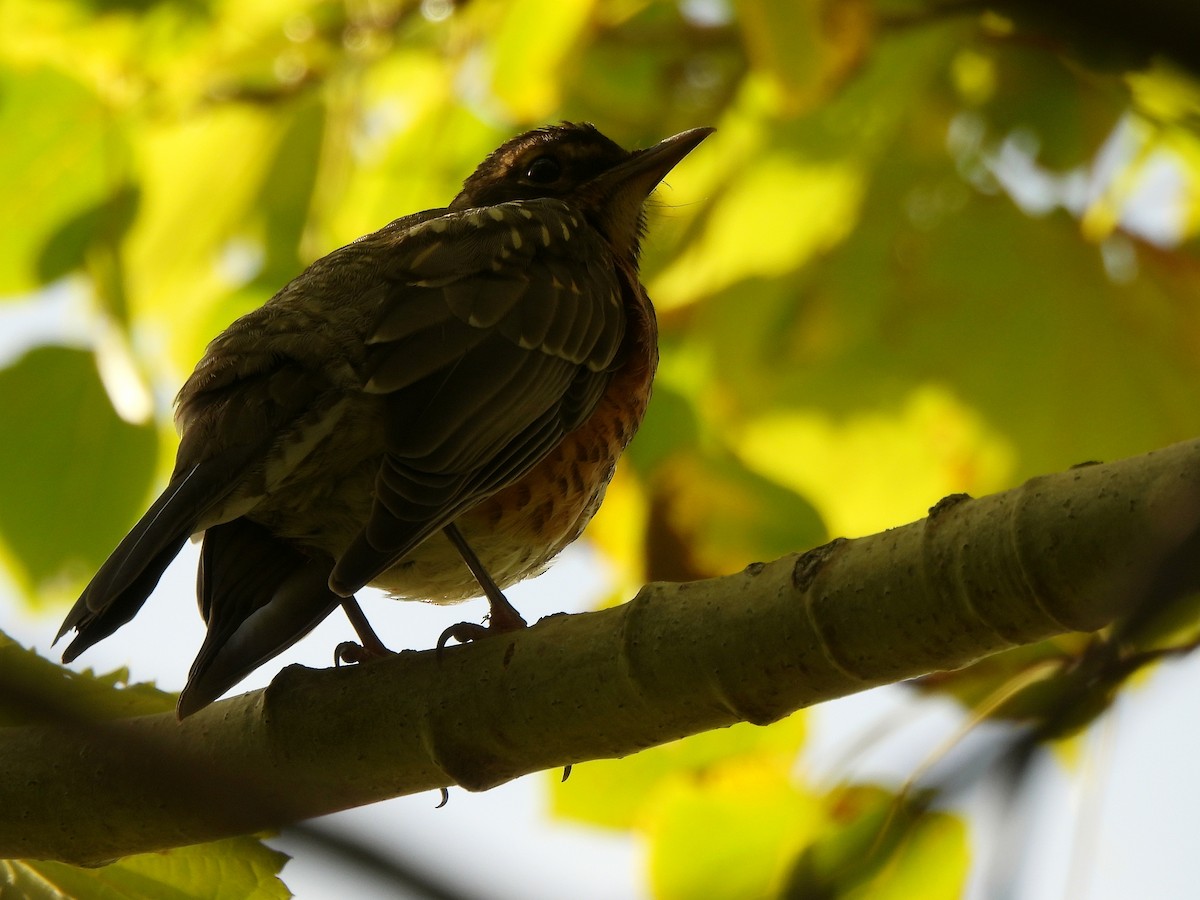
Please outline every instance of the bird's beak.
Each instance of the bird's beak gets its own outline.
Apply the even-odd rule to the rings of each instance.
[[[616,191],[638,195],[643,200],[674,167],[707,137],[716,130],[711,127],[702,127],[689,130],[670,137],[647,149],[634,151],[629,158],[601,175],[596,181]]]
[[[665,176],[686,156],[716,129],[710,127],[700,127],[674,135],[649,148],[632,152],[629,157],[592,180],[586,187],[587,192],[593,197],[604,221],[602,227],[619,256],[629,252],[635,253],[642,226],[642,205],[648,196]]]

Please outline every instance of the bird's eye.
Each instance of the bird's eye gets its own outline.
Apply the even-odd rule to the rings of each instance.
[[[550,184],[558,180],[562,173],[562,167],[557,160],[549,156],[540,156],[531,162],[526,173],[528,180],[537,184]]]

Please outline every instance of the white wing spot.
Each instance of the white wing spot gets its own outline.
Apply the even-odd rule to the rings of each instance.
[[[519,231],[515,227],[510,231],[513,248],[518,250],[522,245],[522,239]]]
[[[531,221],[534,217],[532,212],[524,207],[520,205],[517,209],[518,213],[526,219]]]
[[[493,220],[498,222],[504,220],[504,213],[499,207],[487,207],[487,213]]]
[[[428,228],[435,233],[441,233],[445,232],[448,226],[447,221],[443,218],[439,218],[433,220],[428,223]]]
[[[560,224],[564,240],[570,240],[571,234],[569,230],[565,221],[560,220]]]
[[[551,236],[548,228],[543,224],[540,230],[542,239],[544,246],[549,247],[551,243]]]
[[[441,241],[435,241],[425,248],[413,258],[409,265],[413,268],[419,267],[423,263],[436,251],[441,247]]]

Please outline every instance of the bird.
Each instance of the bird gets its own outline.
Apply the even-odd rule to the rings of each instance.
[[[62,660],[69,662],[135,616],[187,539],[201,540],[196,596],[207,631],[175,710],[180,720],[207,706],[342,606],[362,643],[339,648],[338,657],[356,662],[387,652],[354,597],[369,584],[397,598],[453,603],[484,593],[490,606],[487,626],[460,622],[441,637],[464,642],[527,625],[503,595],[504,588],[539,573],[580,534],[601,503],[615,465],[645,415],[658,358],[656,314],[638,273],[646,200],[661,180],[714,130],[706,127],[682,132],[645,149],[627,151],[590,124],[566,122],[525,132],[504,143],[480,163],[448,206],[407,215],[318,259],[259,308],[244,315],[213,339],[176,398],[175,422],[182,437],[169,484],[95,574],[65,618],[55,642],[74,630]]]

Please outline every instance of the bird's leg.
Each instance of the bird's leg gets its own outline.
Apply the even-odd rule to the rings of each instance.
[[[454,545],[466,565],[480,585],[490,605],[489,625],[485,626],[472,623],[460,623],[445,630],[439,638],[437,645],[439,652],[451,637],[462,644],[492,634],[518,630],[527,627],[527,623],[507,599],[480,561],[455,524],[451,523],[443,528],[445,534]]]
[[[335,665],[346,663],[359,663],[391,654],[390,650],[385,646],[370,625],[354,596],[342,598],[341,604],[361,643],[350,641],[339,643],[335,649]]]

